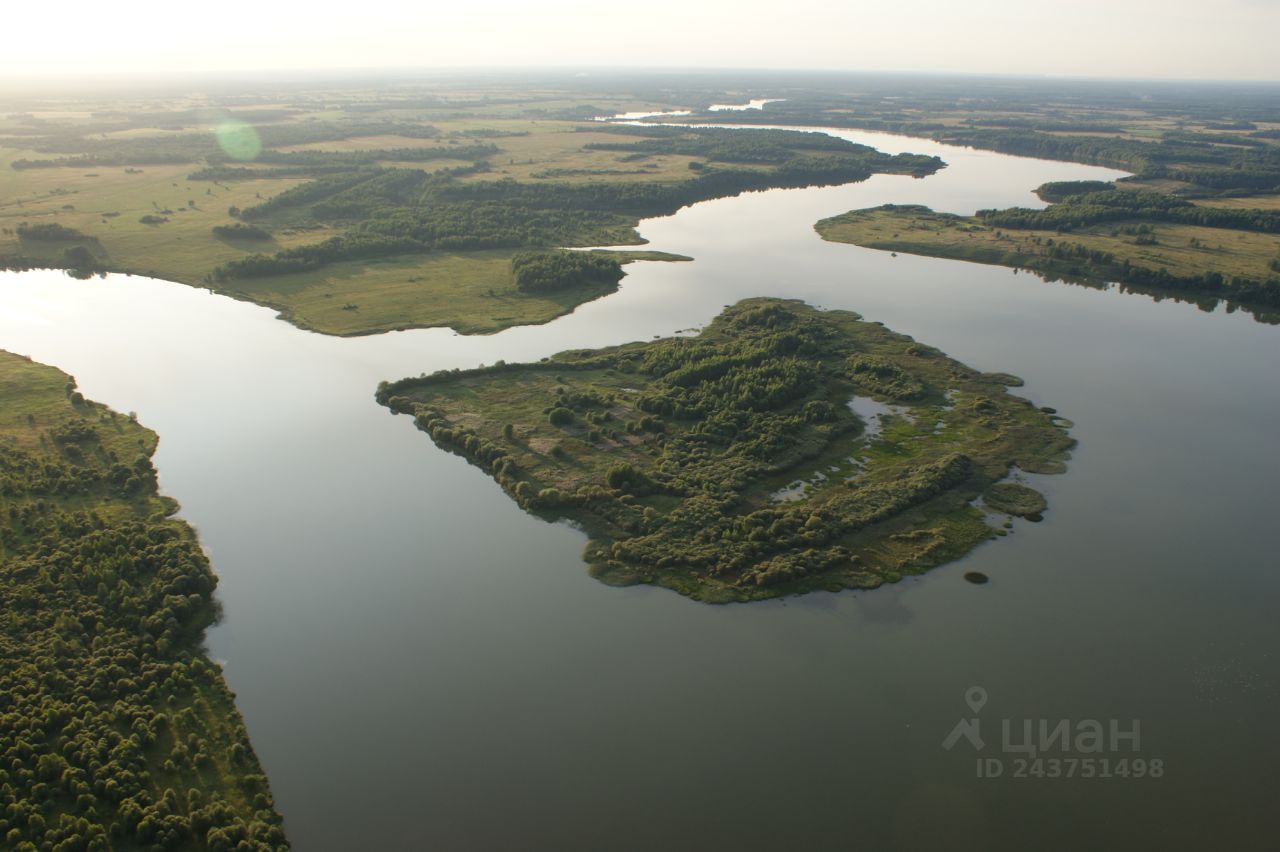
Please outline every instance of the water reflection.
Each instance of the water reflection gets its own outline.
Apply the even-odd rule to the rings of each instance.
[[[259,308],[166,282],[116,276],[83,282],[46,272],[0,275],[0,345],[72,371],[86,395],[138,415],[162,436],[156,460],[164,490],[180,499],[214,560],[227,620],[211,633],[298,849],[541,848],[576,849],[729,848],[930,848],[926,829],[941,831],[948,848],[1111,846],[1250,845],[1268,814],[1278,751],[1269,683],[1279,636],[1272,603],[1280,592],[1269,536],[1280,464],[1273,445],[1280,400],[1273,392],[1280,337],[1245,317],[1108,291],[1051,284],[993,267],[890,255],[819,241],[812,222],[845,210],[893,201],[955,212],[1036,202],[1029,189],[1045,181],[1115,176],[1106,170],[954,149],[921,140],[840,132],[886,150],[941,154],[949,168],[925,181],[885,175],[851,186],[757,193],[699,204],[641,226],[653,248],[694,255],[693,264],[635,263],[618,292],[547,325],[470,338],[437,329],[342,340],[301,333]],[[1045,483],[1049,514],[954,564],[889,588],[745,606],[707,607],[658,589],[611,589],[585,576],[580,532],[522,514],[490,479],[372,402],[378,380],[641,339],[707,323],[724,305],[752,295],[780,295],[859,312],[982,370],[1015,372],[1028,382],[1018,392],[1071,418],[1080,444],[1067,474]],[[975,683],[991,692],[991,718],[1143,718],[1145,748],[1178,768],[1159,784],[992,784],[974,779],[971,758],[939,747]],[[972,569],[993,577],[983,588],[961,580]],[[1198,682],[1223,700],[1193,701]]]

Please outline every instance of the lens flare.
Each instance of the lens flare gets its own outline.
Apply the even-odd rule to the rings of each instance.
[[[242,121],[227,119],[219,124],[215,130],[215,136],[220,149],[231,159],[239,161],[252,161],[261,153],[262,145],[258,134],[252,126]]]

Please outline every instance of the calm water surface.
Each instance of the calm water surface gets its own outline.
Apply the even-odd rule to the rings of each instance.
[[[941,154],[950,167],[926,180],[886,175],[845,187],[757,193],[700,204],[641,226],[654,248],[694,255],[694,264],[633,264],[620,292],[550,324],[476,338],[433,329],[346,340],[303,333],[260,308],[163,281],[118,276],[84,282],[45,272],[0,275],[0,345],[73,372],[86,395],[138,416],[162,436],[156,460],[164,490],[180,500],[213,559],[227,618],[210,633],[298,849],[1132,849],[1275,848],[1279,626],[1275,539],[1280,330],[1233,314],[1036,279],[995,267],[899,256],[822,242],[811,229],[817,218],[879,203],[923,203],[952,212],[1036,202],[1029,189],[1047,180],[1115,177],[1114,171],[945,147],[921,139],[839,132],[885,150]],[[379,379],[653,337],[705,324],[726,304],[753,295],[783,295],[864,313],[978,368],[1021,374],[1024,395],[1073,419],[1080,444],[1066,476],[1034,478],[1051,502],[1046,518],[929,575],[879,590],[711,608],[655,588],[609,589],[585,575],[579,531],[526,516],[484,475],[373,403]],[[1141,722],[1140,756],[1163,761],[1163,778],[1011,778],[1014,756],[1000,754],[1000,720],[1115,720]],[[1005,778],[977,778],[972,747],[942,748],[975,685],[989,696],[980,713],[987,755],[1006,759]],[[962,581],[972,569],[992,577],[984,587]]]

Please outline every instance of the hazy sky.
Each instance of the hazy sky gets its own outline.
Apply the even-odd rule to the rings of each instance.
[[[8,37],[0,59],[0,73],[6,77],[118,72],[499,65],[804,68],[1224,79],[1280,80],[1280,0],[930,0],[792,0],[763,3],[740,0],[654,0],[638,3],[572,0],[420,0],[367,0],[338,4],[273,0],[25,0],[7,4],[3,18]]]

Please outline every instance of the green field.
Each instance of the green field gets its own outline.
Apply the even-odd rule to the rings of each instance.
[[[615,285],[568,288],[560,292],[536,295],[519,292],[511,276],[512,249],[467,252],[442,252],[336,263],[316,271],[240,281],[223,292],[277,308],[296,326],[329,334],[349,336],[420,327],[447,326],[463,334],[488,334],[513,326],[545,323],[572,310],[582,303],[617,290]],[[607,253],[625,263],[637,261],[683,261],[691,258],[661,252],[621,251]]]
[[[677,338],[595,351],[571,351],[535,364],[496,366],[396,382],[379,388],[380,402],[409,415],[433,440],[488,471],[522,507],[548,516],[573,518],[591,535],[585,555],[594,575],[610,584],[653,583],[708,602],[749,600],[818,589],[869,588],[951,560],[998,533],[971,502],[1016,466],[1026,472],[1059,473],[1071,441],[1061,420],[1006,392],[1012,376],[976,373],[933,349],[846,312],[820,312],[797,302],[753,298],[727,310],[697,338]],[[851,409],[850,401],[888,406],[874,424]],[[1033,514],[1005,496],[1003,510]]]
[[[404,99],[353,89],[329,93],[330,109],[316,112],[310,97],[227,108],[209,104],[193,110],[190,99],[73,104],[0,116],[0,264],[15,268],[38,266],[143,274],[212,289],[277,308],[288,319],[309,330],[344,335],[443,325],[465,333],[491,332],[515,325],[545,322],[609,291],[598,288],[564,289],[552,297],[517,292],[505,262],[519,250],[560,246],[631,245],[641,242],[634,229],[640,218],[672,212],[686,203],[758,188],[860,180],[880,170],[924,175],[942,166],[933,158],[887,157],[864,147],[811,134],[629,128],[580,120],[601,113],[668,106],[640,98],[574,99],[562,91],[472,92],[463,87]],[[24,237],[22,231],[50,224],[63,229],[57,238]],[[224,231],[235,224],[252,225],[258,238]]]
[[[177,504],[159,494],[150,460],[158,438],[131,418],[81,398],[69,376],[15,355],[0,352],[0,533],[0,751],[6,808],[0,820],[4,848],[19,850],[136,848],[279,849],[288,847],[268,787],[220,668],[203,650],[203,630],[215,618],[215,578],[190,526],[170,517]]]

